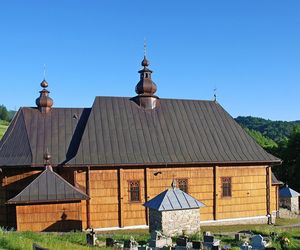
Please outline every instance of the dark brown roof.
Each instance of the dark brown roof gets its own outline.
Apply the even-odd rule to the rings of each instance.
[[[22,108],[17,114],[5,135],[0,143],[0,166],[40,166],[44,164],[43,156],[47,149],[52,155],[51,162],[53,166],[60,165],[95,165],[102,166],[113,165],[117,166],[124,165],[211,164],[264,164],[281,163],[279,159],[267,153],[249,136],[219,104],[213,101],[204,101],[169,99],[160,99],[160,106],[152,110],[145,110],[126,97],[96,97],[92,109],[52,108],[51,112],[44,114],[35,108]]]
[[[17,113],[15,117],[4,136],[0,142],[0,166],[25,166],[35,165],[40,166],[45,164],[43,158],[47,148],[52,157],[51,162],[54,165],[62,164],[75,156],[91,109],[69,108],[52,108],[51,112],[44,114],[40,112],[37,108],[21,108]]]
[[[66,164],[93,165],[113,165],[118,166],[126,164],[130,165],[183,164],[205,164],[209,163],[224,164],[237,164],[254,163],[259,164],[280,163],[280,159],[269,154],[260,147],[234,120],[219,104],[213,101],[203,101],[168,99],[160,99],[160,107],[153,110],[145,110],[137,105],[128,98],[122,97],[96,97],[76,156]]]
[[[60,176],[54,172],[51,168],[47,168],[32,182],[15,197],[7,201],[8,204],[34,203],[57,202],[74,201],[90,199],[87,195],[75,187],[73,186]]]

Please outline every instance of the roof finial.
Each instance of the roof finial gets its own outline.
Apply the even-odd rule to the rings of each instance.
[[[174,178],[171,184],[171,186],[173,189],[177,188],[177,184],[175,179]]]
[[[44,64],[43,77],[45,78],[43,78],[45,81],[46,77],[46,64]]]
[[[214,102],[218,101],[217,100],[217,88],[215,87],[213,91],[214,93]]]
[[[51,158],[51,154],[49,152],[48,148],[47,148],[45,153],[44,156],[45,167],[48,169],[52,170],[52,167],[50,163]]]
[[[44,79],[40,84],[40,85],[43,89],[40,91],[40,95],[36,100],[36,104],[39,109],[42,113],[46,113],[50,111],[53,105],[53,101],[52,98],[49,97],[49,93],[51,93],[46,89],[48,86],[48,82]]]
[[[147,45],[146,38],[144,38],[144,57],[146,57],[147,51]]]
[[[141,64],[144,68],[148,67],[150,64],[149,60],[148,62],[146,55],[147,57],[147,46],[146,39],[144,39],[144,57]]]

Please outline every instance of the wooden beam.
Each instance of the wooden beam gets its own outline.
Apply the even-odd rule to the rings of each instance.
[[[90,168],[89,165],[86,169],[86,193],[90,198]],[[86,207],[87,215],[86,213],[87,219],[87,228],[91,228],[90,211],[90,200],[89,198],[86,202]]]
[[[213,169],[213,219],[216,220],[218,219],[218,214],[217,210],[218,204],[218,195],[217,191],[218,183],[218,166],[214,166]]]
[[[270,208],[270,200],[271,196],[270,198],[271,182],[271,167],[267,166],[269,167],[266,167],[266,201],[267,215],[268,215],[272,214],[270,212],[271,209]]]
[[[124,193],[123,176],[123,170],[124,169],[120,168],[118,170],[118,195],[119,213],[119,227],[124,227]]]
[[[147,202],[149,197],[148,196],[148,191],[149,175],[148,177],[149,173],[147,166],[146,168],[145,166],[144,171],[144,183],[145,189],[144,187],[145,198],[145,202]],[[146,225],[149,225],[149,215],[148,210],[149,212],[148,208],[145,207],[145,213]]]

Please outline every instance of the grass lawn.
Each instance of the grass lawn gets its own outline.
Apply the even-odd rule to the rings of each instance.
[[[43,233],[23,232],[19,232],[0,230],[0,250],[4,249],[7,250],[32,250],[32,244],[35,242],[44,247],[46,247],[52,250],[77,250],[102,249],[98,247],[90,247],[86,246],[86,234],[83,232],[61,233]],[[296,228],[288,229],[280,227],[283,226],[300,223],[300,219],[278,219],[276,225],[245,225],[223,226],[202,226],[200,231],[210,231],[216,235],[216,238],[221,239],[222,245],[231,245],[232,249],[240,249],[237,247],[243,243],[234,240],[234,233],[244,230],[250,230],[257,234],[261,234],[264,236],[270,236],[272,232],[276,232],[276,235],[271,243],[279,250],[288,249],[295,250],[300,248],[300,228]],[[105,242],[105,239],[109,237],[121,242],[132,237],[141,244],[145,244],[149,238],[148,230],[119,230],[117,231],[97,232],[97,238],[104,246]],[[287,248],[282,248],[282,242],[286,237],[289,241]]]

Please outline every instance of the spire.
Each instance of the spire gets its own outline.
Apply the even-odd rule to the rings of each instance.
[[[144,42],[144,56],[140,66],[144,67],[139,71],[138,72],[140,75],[140,79],[135,88],[135,93],[139,94],[131,99],[132,100],[138,105],[143,108],[147,110],[149,109],[153,109],[159,106],[159,97],[158,97],[154,95],[157,89],[157,88],[156,84],[152,81],[151,77],[152,71],[147,67],[151,64],[147,58],[146,53],[146,42]]]
[[[138,95],[144,95],[151,96],[156,92],[157,88],[156,84],[152,81],[151,76],[151,75],[153,71],[148,68],[148,67],[150,64],[149,60],[147,58],[145,54],[144,57],[141,63],[141,64],[143,67],[144,68],[137,72],[140,74],[140,80],[136,86],[135,90]]]
[[[46,89],[48,86],[48,82],[44,79],[40,84],[40,85],[43,89],[40,91],[40,95],[36,100],[36,104],[39,110],[43,113],[48,113],[51,109],[53,105],[53,101],[52,98],[49,97],[49,93],[51,93]]]

